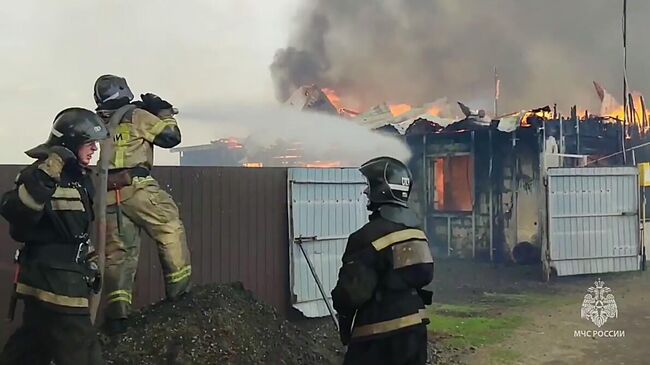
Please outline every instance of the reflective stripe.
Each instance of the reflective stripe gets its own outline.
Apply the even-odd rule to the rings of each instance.
[[[389,184],[390,189],[400,191],[407,191],[409,190],[409,186],[408,185],[392,184],[389,183],[388,186]]]
[[[418,313],[413,314],[391,320],[361,326],[353,328],[352,335],[353,338],[360,337],[364,337],[388,332],[422,323],[423,319],[427,318],[425,310],[419,310]]]
[[[433,263],[433,259],[427,241],[421,240],[412,240],[397,244],[392,246],[393,260],[393,268],[397,269],[400,268],[418,264]]]
[[[376,240],[372,242],[373,247],[378,251],[390,246],[392,244],[408,240],[414,239],[427,240],[426,236],[423,231],[416,229],[406,229],[404,230],[398,231],[391,233]]]
[[[123,168],[125,165],[124,161],[125,159],[125,153],[126,147],[119,146],[121,147],[115,147],[115,152],[114,167],[117,168]]]
[[[46,302],[58,305],[70,307],[88,307],[88,299],[81,297],[71,297],[63,295],[56,294],[51,292],[36,288],[27,285],[22,283],[17,283],[16,292],[21,294],[35,297],[40,300]]]
[[[150,130],[146,132],[146,137],[147,139],[152,141],[167,127],[172,126],[176,126],[177,124],[176,120],[169,118],[165,118],[155,124]]]
[[[52,199],[51,202],[52,210],[81,211],[85,211],[85,209],[82,202],[78,200],[62,200]]]
[[[133,177],[132,181],[134,185],[136,185],[153,181],[155,181],[155,178],[151,176],[143,177],[135,176],[137,177]]]
[[[129,304],[133,303],[132,302],[132,295],[129,291],[123,290],[117,290],[107,294],[107,304],[113,303],[116,302],[126,302]]]
[[[187,278],[191,275],[191,265],[189,265],[173,273],[166,275],[168,284],[169,283],[176,283],[181,281]]]
[[[58,198],[77,199],[81,199],[81,196],[79,192],[76,188],[57,187],[57,188],[52,196],[54,198]]]
[[[42,211],[44,207],[44,204],[41,204],[37,202],[27,190],[25,186],[26,185],[21,184],[18,189],[18,196],[20,201],[27,207],[34,210],[38,211]]]
[[[125,297],[120,297],[117,297],[107,300],[107,304],[111,304],[117,302],[125,302],[129,304],[132,304],[132,299]]]
[[[115,145],[114,150],[114,168],[121,168],[125,167],[125,158],[126,150],[130,141],[131,137],[131,131],[130,124],[126,123],[121,123],[117,128],[115,134],[114,141]]]

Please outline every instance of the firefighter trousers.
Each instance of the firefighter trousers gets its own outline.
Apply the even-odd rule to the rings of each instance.
[[[96,330],[92,325],[88,314],[69,314],[57,312],[47,308],[37,301],[32,299],[26,299],[24,308],[22,325],[14,332],[5,345],[0,357],[0,365],[15,365],[19,364],[42,365],[50,365],[52,360],[58,365],[97,365],[105,363],[102,356],[101,348]]]
[[[427,333],[425,325],[419,325],[394,335],[388,337],[360,342],[354,342],[349,345],[343,363],[345,365],[386,364],[384,365],[426,365],[428,356],[427,349]]]
[[[118,228],[118,207],[116,200],[117,195],[115,191],[108,191],[107,201],[106,254],[104,290],[106,301],[106,317],[110,319],[127,318],[131,308],[135,277],[137,269],[141,242],[140,238],[142,229],[155,241],[165,281],[166,298],[174,300],[190,290],[191,272],[190,253],[187,244],[185,229],[180,217],[178,208],[170,194],[162,189],[154,178],[149,176],[145,178],[134,178],[132,185],[122,188],[119,192],[120,223]]]

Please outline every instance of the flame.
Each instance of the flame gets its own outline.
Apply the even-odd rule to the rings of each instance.
[[[412,110],[413,108],[411,105],[407,104],[390,104],[389,107],[390,111],[394,117],[396,117],[404,114]],[[438,107],[434,106],[429,108],[426,112],[427,113],[433,116],[439,116],[441,109]]]
[[[532,125],[528,120],[530,117],[535,116],[539,117],[546,120],[552,119],[552,113],[550,112],[541,111],[537,112],[533,112],[529,111],[529,112],[524,113],[524,115],[521,119],[520,126],[523,128],[527,128],[532,127]]]
[[[339,114],[345,117],[349,117],[352,118],[357,116],[362,113],[358,112],[360,111],[356,111],[351,109],[346,108],[342,108],[339,110]]]
[[[646,106],[646,116],[643,115],[643,105],[645,104],[645,100],[639,92],[632,92],[632,98],[634,106],[634,113],[628,103],[628,114],[626,120],[626,125],[630,126],[634,126],[638,128],[639,132],[644,133],[650,132],[650,111],[648,111]],[[602,111],[604,117],[606,117],[621,121],[624,119],[625,111],[623,104],[616,103],[615,105],[609,106]],[[630,138],[629,134],[626,134],[626,138]]]
[[[394,117],[396,117],[403,114],[408,112],[412,109],[411,105],[405,104],[390,104],[389,107],[390,111]]]
[[[439,116],[441,109],[437,107],[434,106],[427,110],[427,113],[434,116]]]
[[[322,91],[326,96],[335,108],[339,111],[343,108],[342,104],[341,99],[336,93],[334,90],[326,88],[321,88]]]
[[[252,168],[259,168],[263,167],[263,163],[259,162],[250,162],[246,163],[243,163],[243,167]]]
[[[315,161],[306,164],[305,167],[310,168],[330,168],[341,167],[343,162],[339,161],[323,162],[319,161]]]
[[[360,114],[360,112],[349,108],[345,107],[340,97],[333,89],[324,88],[320,90],[323,92],[330,102],[335,108],[340,115],[346,117],[354,117]]]

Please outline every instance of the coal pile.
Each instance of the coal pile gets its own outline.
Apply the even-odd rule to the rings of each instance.
[[[304,328],[283,319],[273,308],[258,301],[239,283],[224,285],[209,285],[194,288],[192,292],[177,302],[160,302],[132,315],[127,332],[112,339],[104,338],[104,356],[108,364],[176,365],[197,364],[335,364],[341,363],[343,352],[334,326],[312,326]]]

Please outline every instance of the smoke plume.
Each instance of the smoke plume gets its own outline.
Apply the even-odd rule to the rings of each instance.
[[[294,30],[286,48],[278,50],[270,68],[278,100],[284,101],[296,87],[309,83],[334,89],[349,106],[364,109],[384,101],[395,103],[425,103],[442,97],[466,101],[474,106],[492,110],[494,91],[494,69],[496,65],[501,83],[499,110],[505,112],[555,103],[561,108],[567,109],[574,104],[597,111],[598,99],[591,84],[593,80],[599,81],[616,96],[622,93],[622,2],[607,0],[542,1],[537,0],[306,0],[298,14]],[[650,2],[638,1],[628,4],[628,76],[631,88],[646,93],[650,87],[650,74],[646,73],[650,52],[647,36],[650,26],[643,16],[650,13]]]

